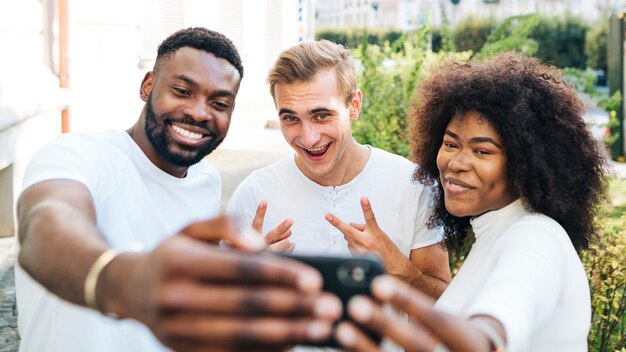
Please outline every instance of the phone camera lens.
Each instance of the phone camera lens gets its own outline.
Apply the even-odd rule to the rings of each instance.
[[[362,282],[365,278],[365,271],[362,267],[358,266],[357,266],[353,268],[352,273],[351,271],[352,279],[356,282]]]

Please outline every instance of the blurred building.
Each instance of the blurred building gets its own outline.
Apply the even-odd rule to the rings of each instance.
[[[432,26],[440,26],[445,20],[453,25],[464,18],[470,17],[503,19],[510,16],[537,13],[554,16],[563,16],[567,14],[581,17],[590,22],[606,17],[609,12],[626,6],[626,0],[317,0],[316,13],[316,27],[320,29],[341,28],[361,28],[394,29],[406,30],[414,28],[428,21]]]

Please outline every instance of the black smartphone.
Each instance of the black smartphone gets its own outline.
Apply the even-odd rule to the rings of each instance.
[[[344,308],[342,320],[351,320],[347,313],[347,304],[351,297],[355,295],[364,295],[371,296],[370,286],[373,279],[379,275],[384,274],[385,270],[382,262],[378,257],[366,255],[349,257],[327,256],[289,255],[288,257],[296,259],[317,269],[321,274],[323,278],[323,290],[335,294],[341,301]],[[334,336],[326,340],[310,344],[314,346],[335,347],[340,347]],[[363,327],[360,328],[376,342],[380,343],[381,337]]]

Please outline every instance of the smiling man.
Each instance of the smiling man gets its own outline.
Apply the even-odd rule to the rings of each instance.
[[[218,217],[221,193],[221,180],[215,169],[201,159],[217,147],[227,133],[243,71],[238,51],[224,35],[202,28],[189,28],[174,33],[160,45],[154,70],[145,75],[140,88],[140,98],[146,103],[137,122],[128,131],[108,131],[93,135],[73,133],[63,135],[41,150],[29,164],[18,206],[20,252],[16,269],[16,290],[21,340],[20,351],[80,351],[103,352],[230,350],[237,351],[285,349],[289,345],[326,338],[331,332],[331,322],[341,313],[338,298],[321,293],[321,277],[312,268],[284,259],[255,256],[249,254],[265,247],[258,237],[239,232],[234,221],[227,217]],[[220,240],[247,253],[219,248]],[[129,248],[143,246],[143,252],[129,254]]]
[[[283,52],[269,72],[268,83],[278,114],[283,135],[296,154],[252,173],[234,192],[227,211],[239,215],[247,225],[265,233],[284,224],[291,226],[283,240],[274,244],[275,249],[291,249],[295,253],[341,255],[373,252],[382,258],[388,272],[419,288],[433,297],[439,297],[450,279],[446,250],[439,244],[441,237],[439,229],[428,229],[426,224],[430,215],[431,192],[421,185],[412,182],[414,164],[404,158],[370,146],[359,144],[351,135],[352,123],[358,119],[362,105],[362,92],[357,88],[355,67],[347,49],[340,45],[324,41],[302,43]]]

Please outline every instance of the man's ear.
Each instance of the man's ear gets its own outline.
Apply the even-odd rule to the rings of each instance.
[[[357,90],[353,93],[352,99],[350,103],[350,117],[351,121],[356,121],[359,117],[362,105],[362,93],[359,89],[355,89]]]
[[[154,85],[154,75],[153,71],[148,71],[150,72],[147,72],[142,81],[140,88],[140,97],[142,101],[147,102]]]

